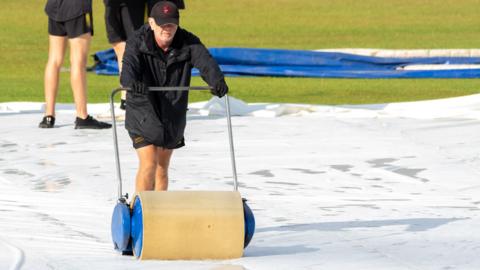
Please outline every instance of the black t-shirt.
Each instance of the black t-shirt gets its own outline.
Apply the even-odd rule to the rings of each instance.
[[[61,22],[70,20],[78,17],[84,14],[92,12],[92,0],[48,0],[45,7],[45,11],[49,18],[55,21],[59,21]]]

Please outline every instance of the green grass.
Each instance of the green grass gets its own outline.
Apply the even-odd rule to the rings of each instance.
[[[428,0],[366,0],[362,1],[346,0],[339,1],[313,0],[283,0],[267,1],[261,0],[239,1],[215,0],[202,1],[186,0],[187,9],[181,13],[181,23],[183,27],[197,34],[208,47],[242,47],[304,49],[339,48],[384,48],[388,49],[443,48],[478,48],[480,41],[479,29],[480,21],[477,10],[480,0]],[[397,79],[385,80],[277,78],[256,77],[240,78],[227,78],[233,95],[249,102],[289,102],[296,103],[351,104],[419,100],[480,93],[478,79],[464,80]],[[11,101],[43,101],[43,74],[48,50],[47,18],[43,11],[44,1],[16,0],[4,2],[0,11],[0,64],[0,102]],[[100,76],[88,74],[89,102],[107,102],[110,90],[118,86],[118,78],[113,76]],[[94,0],[95,35],[92,42],[91,53],[108,48],[103,17],[103,1]],[[58,102],[73,102],[69,83],[69,73],[62,73]],[[194,93],[190,100],[195,101],[208,99],[209,95],[205,93]],[[204,84],[195,77],[192,84]],[[64,65],[68,68],[68,54]]]
[[[361,0],[278,0],[266,1],[262,0],[236,1],[219,0],[199,1],[186,0],[187,6],[182,21],[188,28],[200,35],[207,44],[214,46],[232,46],[301,49],[338,48],[354,48],[361,47],[400,49],[421,48],[477,48],[480,40],[478,33],[480,22],[477,9],[480,0]]]

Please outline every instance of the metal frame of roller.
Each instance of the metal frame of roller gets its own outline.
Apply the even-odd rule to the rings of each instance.
[[[165,192],[147,191],[140,192],[134,196],[131,205],[127,202],[128,194],[122,195],[122,185],[114,109],[114,95],[121,90],[130,90],[126,88],[120,88],[113,91],[110,99],[113,124],[113,131],[118,181],[118,202],[113,211],[111,228],[114,247],[124,255],[134,255],[140,259],[164,259],[171,260],[180,259],[184,260],[193,259],[225,259],[238,258],[243,255],[243,250],[249,243],[253,236],[255,225],[253,213],[238,191],[238,186],[234,154],[230,110],[227,95],[225,99],[234,185],[234,191],[169,191]],[[210,87],[156,87],[148,90],[153,91],[173,91],[206,90]]]

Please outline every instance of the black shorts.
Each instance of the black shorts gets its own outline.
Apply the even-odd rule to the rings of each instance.
[[[114,6],[105,6],[105,19],[107,36],[108,40],[111,44],[120,42],[125,41],[132,35],[134,31],[141,27],[145,23],[146,15],[145,11],[146,7],[145,4],[139,1],[141,3],[133,4],[122,4]]]
[[[132,140],[133,147],[136,149],[138,149],[149,145],[153,145],[153,143],[149,142],[143,137],[139,135],[134,134],[129,132],[129,135]],[[167,149],[177,149],[182,147],[185,146],[184,138],[182,138],[182,140],[172,147],[159,146],[155,145],[155,146],[160,147]]]
[[[89,32],[93,37],[93,18],[91,13],[87,13],[76,18],[63,22],[55,21],[49,18],[48,23],[48,31],[50,35],[57,36],[68,36],[68,38],[75,38]]]

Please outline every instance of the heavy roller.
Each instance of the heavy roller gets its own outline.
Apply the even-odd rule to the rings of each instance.
[[[110,99],[111,114],[113,123],[113,136],[118,187],[118,200],[113,212],[111,225],[112,237],[115,249],[125,255],[133,255],[139,259],[187,260],[196,259],[228,259],[240,257],[254,235],[255,223],[253,213],[238,191],[238,187],[233,140],[229,98],[225,95],[226,114],[230,147],[230,152],[233,175],[233,191],[143,191],[134,195],[132,201],[128,203],[128,194],[123,194],[114,105],[114,95],[123,90],[129,91],[129,88],[119,88],[112,91]],[[150,87],[148,91],[177,91],[210,90],[210,87]]]

